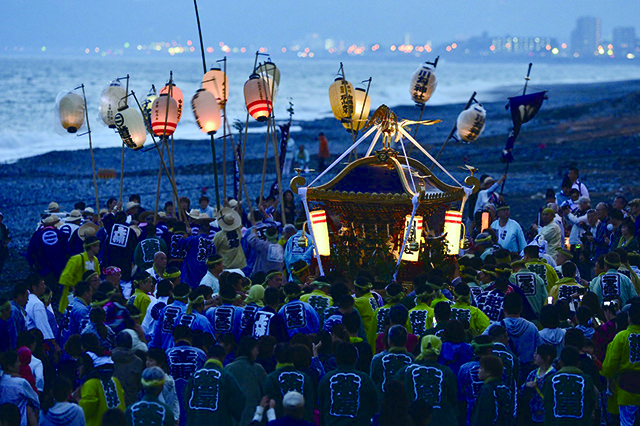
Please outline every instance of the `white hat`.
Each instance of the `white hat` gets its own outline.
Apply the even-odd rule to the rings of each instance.
[[[83,211],[82,213],[85,214],[93,214],[95,213],[94,209],[93,209],[90,207],[86,207]]]
[[[197,219],[201,218],[201,213],[199,209],[192,209],[188,212],[188,216],[192,218],[197,220]]]
[[[234,199],[229,199],[228,201],[228,205],[230,208],[234,208],[238,205],[238,201]]]
[[[99,228],[98,226],[91,222],[85,222],[78,230],[78,236],[83,242],[86,237],[91,236],[95,236]]]
[[[51,212],[57,210],[59,210],[59,205],[55,202],[50,202],[48,206],[48,211]]]
[[[218,226],[222,229],[226,231],[231,231],[236,229],[241,226],[241,218],[239,214],[234,210],[230,208],[221,208],[218,219]]]
[[[135,207],[141,206],[139,205],[141,204],[132,201],[125,203],[125,212]]]
[[[289,391],[284,397],[282,401],[283,408],[288,409],[298,409],[303,407],[305,402],[303,395],[301,393],[294,391]]]
[[[79,211],[81,210],[73,209],[69,214],[69,216],[64,219],[66,223],[67,222],[73,222],[77,221],[82,220],[82,213]]]
[[[42,223],[46,226],[52,226],[56,225],[60,221],[59,217],[55,215],[52,215],[45,218]]]

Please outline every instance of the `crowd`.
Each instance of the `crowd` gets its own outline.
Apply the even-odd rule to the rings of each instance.
[[[166,203],[162,212],[144,211],[136,194],[123,206],[112,198],[99,213],[79,202],[69,214],[51,201],[30,241],[27,256],[31,269],[28,279],[16,281],[9,299],[0,299],[0,426],[247,425],[499,425],[634,425],[640,406],[640,257],[637,239],[640,228],[640,198],[629,202],[621,196],[592,208],[587,187],[580,181],[577,168],[570,168],[557,194],[552,189],[533,224],[523,226],[510,217],[510,209],[498,190],[504,178],[481,177],[481,190],[471,201],[467,224],[471,244],[462,254],[439,265],[428,264],[407,283],[380,283],[375,270],[317,272],[309,235],[303,232],[304,213],[289,190],[282,210],[273,193],[256,201],[258,208],[247,213],[236,200],[226,200],[219,210],[203,195],[195,209],[188,198]]]

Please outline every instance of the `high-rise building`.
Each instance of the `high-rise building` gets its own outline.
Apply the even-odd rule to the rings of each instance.
[[[596,52],[601,41],[601,23],[600,19],[593,17],[582,17],[577,20],[576,27],[571,34],[571,49],[574,56],[592,56]]]
[[[614,52],[617,54],[625,54],[634,51],[636,46],[636,35],[634,27],[618,27],[613,29],[613,40]]]

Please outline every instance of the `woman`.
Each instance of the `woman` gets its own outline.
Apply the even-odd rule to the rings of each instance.
[[[283,194],[283,200],[286,223],[293,224],[295,221],[296,213],[296,209],[293,192],[290,190],[286,190]]]
[[[102,416],[107,410],[117,408],[123,411],[125,410],[125,401],[124,392],[117,378],[113,378],[114,365],[111,357],[97,349],[98,353],[94,352],[86,352],[82,357],[82,364],[81,371],[83,376],[84,382],[80,388],[74,392],[74,396],[83,410],[85,417],[87,426],[100,426],[102,421]]]
[[[174,379],[168,374],[169,370],[166,354],[161,348],[150,348],[147,354],[146,367],[148,368],[156,366],[162,369],[165,374],[165,380],[163,390],[158,399],[171,407],[174,414],[176,423],[179,419],[180,410],[179,401],[177,397]]]
[[[635,225],[630,219],[626,219],[620,226],[621,236],[616,247],[617,248],[622,248],[628,252],[635,252],[639,250],[640,246],[638,242],[634,236],[636,229]]]
[[[94,334],[98,339],[101,346],[107,350],[113,349],[115,341],[115,334],[111,328],[104,323],[106,315],[104,310],[100,307],[95,307],[91,309],[89,316],[90,320],[81,334]]]

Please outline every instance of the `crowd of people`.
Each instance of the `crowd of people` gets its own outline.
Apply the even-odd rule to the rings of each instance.
[[[589,193],[575,168],[570,168],[557,194],[552,189],[533,224],[525,227],[510,217],[510,209],[498,190],[504,178],[481,177],[481,190],[468,204],[469,249],[439,265],[428,264],[407,283],[381,282],[375,270],[317,272],[310,236],[304,230],[305,215],[291,191],[286,191],[282,210],[274,193],[256,200],[257,208],[249,212],[234,199],[217,208],[203,195],[194,209],[185,197],[157,212],[144,210],[135,194],[123,206],[113,198],[98,212],[80,202],[68,213],[51,201],[31,239],[26,257],[32,270],[25,280],[16,280],[9,299],[0,299],[0,426],[247,425],[498,425],[633,425],[640,413],[640,257],[637,239],[640,228],[640,198],[629,202],[621,196],[592,208]]]

